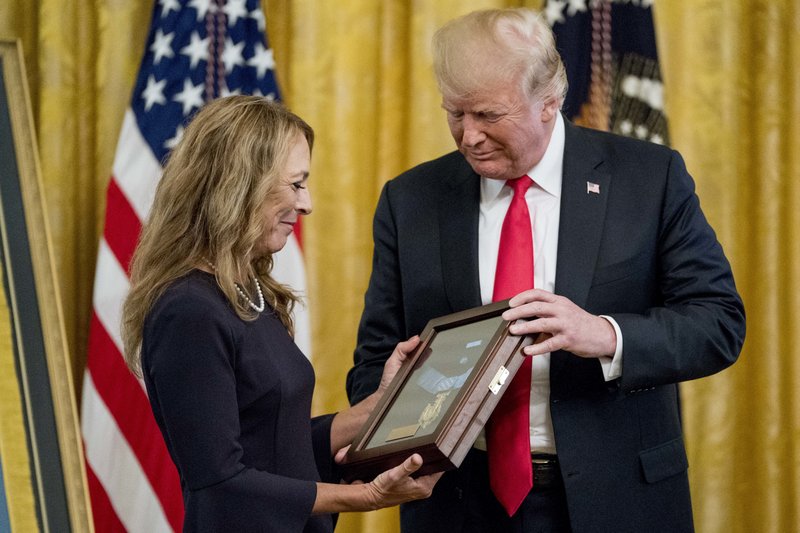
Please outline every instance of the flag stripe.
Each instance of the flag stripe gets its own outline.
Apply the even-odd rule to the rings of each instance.
[[[93,357],[89,362],[89,371],[94,376],[103,376],[101,380],[94,380],[95,388],[131,449],[138,459],[141,468],[168,514],[173,525],[180,527],[182,514],[182,503],[181,494],[170,489],[180,483],[178,475],[151,411],[147,397],[136,379],[128,370],[121,355],[114,357],[107,354],[113,354],[116,348],[95,315],[93,315],[91,326],[93,334],[90,339],[90,353],[105,353],[106,357]]]
[[[134,252],[141,226],[139,219],[113,177],[112,178],[107,189],[106,214],[104,237],[108,245],[126,272],[130,272],[130,262]]]
[[[88,487],[91,498],[92,510],[95,531],[106,533],[125,533],[125,526],[120,522],[112,506],[110,501],[99,480],[90,465],[86,465]]]
[[[94,293],[94,310],[107,333],[113,339],[117,354],[124,352],[120,333],[121,315],[121,310],[124,299],[129,289],[129,283],[126,273],[103,238],[98,249],[98,255]]]
[[[84,378],[82,416],[82,430],[84,435],[86,459],[103,487],[116,514],[128,531],[144,532],[179,531],[180,527],[171,526],[158,499],[143,473],[136,457],[120,432],[113,418],[95,388],[92,373],[87,373]],[[113,450],[113,455],[106,452]]]
[[[293,235],[295,236],[297,245],[301,251],[303,247],[302,232],[302,225],[303,227],[302,221],[303,221],[302,217],[298,217],[297,221],[294,227]]]
[[[295,342],[301,351],[309,358],[311,351],[311,326],[304,288],[306,276],[305,265],[299,243],[299,235],[296,227],[295,232],[291,235],[283,249],[275,255],[275,262],[272,273],[274,278],[290,285],[301,298],[301,302],[296,306],[294,312]]]
[[[115,180],[136,213],[140,220],[144,220],[152,204],[156,186],[162,170],[158,160],[154,156],[139,130],[133,113],[129,108],[125,114],[117,151],[114,159],[113,172]]]

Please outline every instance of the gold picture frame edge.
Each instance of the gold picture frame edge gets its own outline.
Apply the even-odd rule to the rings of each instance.
[[[35,531],[38,527],[29,455],[22,405],[22,396],[15,366],[10,310],[3,304],[0,308],[0,463],[2,467],[2,482],[4,486],[5,500],[9,525],[12,531]],[[5,303],[6,295],[3,280],[3,272],[0,268],[0,297]]]
[[[0,54],[5,82],[24,207],[26,225],[30,245],[33,274],[36,286],[44,342],[66,494],[72,532],[93,532],[88,485],[78,419],[78,412],[60,296],[56,288],[57,277],[52,258],[54,257],[48,221],[44,209],[43,184],[32,120],[32,110],[24,68],[22,48],[19,40],[0,39]]]

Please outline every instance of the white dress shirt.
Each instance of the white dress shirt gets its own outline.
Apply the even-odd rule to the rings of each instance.
[[[550,142],[542,159],[527,173],[534,183],[528,188],[525,197],[531,217],[534,254],[534,287],[554,293],[556,271],[565,132],[563,117],[558,114]],[[482,302],[486,304],[492,301],[495,274],[502,224],[514,193],[504,180],[481,178],[481,190],[479,228],[479,276]],[[556,454],[556,448],[549,406],[550,384],[549,379],[550,353],[533,357],[530,402],[530,444],[533,452]],[[600,360],[607,381],[621,376],[622,338],[618,325],[609,317],[604,317],[611,323],[617,334],[617,349],[613,358],[605,357]],[[475,444],[477,448],[486,450],[485,436],[482,431]]]

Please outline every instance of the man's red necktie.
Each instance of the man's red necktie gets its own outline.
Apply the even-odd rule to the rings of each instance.
[[[510,516],[516,512],[533,485],[529,437],[529,410],[531,379],[531,357],[526,357],[523,364],[503,395],[486,426],[490,484],[497,498]],[[492,301],[507,299],[534,286],[534,268],[532,226],[529,212],[524,195],[533,181],[526,175],[506,182],[515,192],[504,220],[501,233]]]

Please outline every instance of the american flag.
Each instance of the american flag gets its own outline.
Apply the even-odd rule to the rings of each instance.
[[[569,85],[569,91],[564,103],[564,113],[578,124],[664,144],[669,142],[666,116],[664,110],[663,87],[658,60],[653,13],[653,0],[547,0],[544,13],[555,34],[557,47],[565,63]]]
[[[83,387],[81,421],[94,523],[97,531],[161,532],[182,530],[183,507],[178,475],[151,412],[143,384],[128,371],[123,360],[120,332],[121,306],[128,290],[129,264],[142,223],[149,210],[166,155],[181,137],[184,125],[195,111],[212,98],[232,94],[255,94],[278,99],[273,56],[265,36],[265,18],[258,0],[159,0],[155,5],[147,43],[130,105],[125,113],[108,189],[104,232],[98,252],[87,363]],[[276,257],[275,277],[303,294],[305,287],[305,272],[297,227],[296,234]],[[310,333],[307,308],[296,310],[297,345],[309,355]]]

